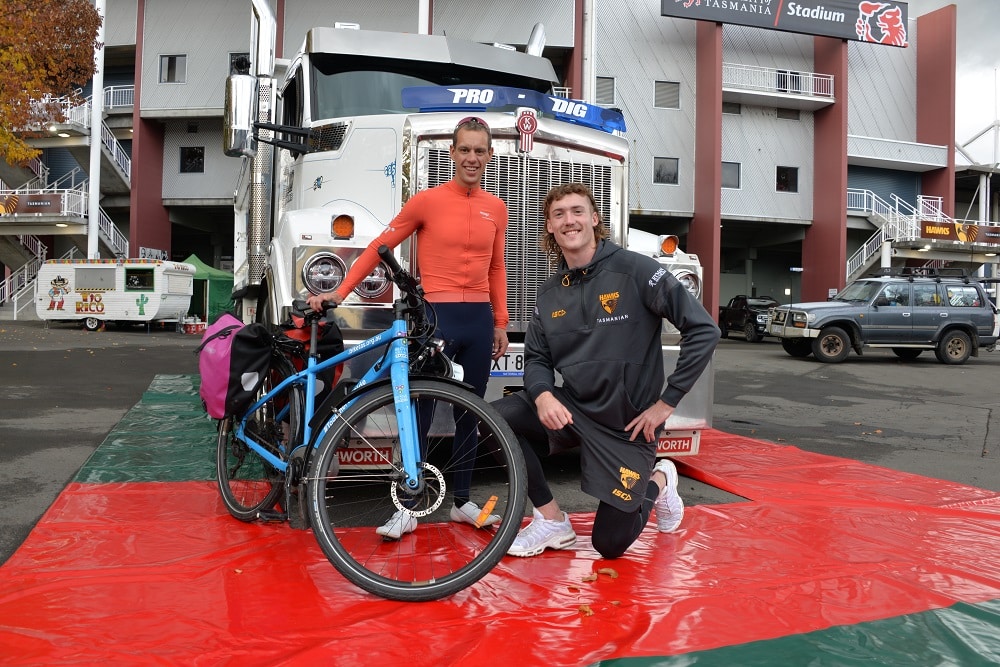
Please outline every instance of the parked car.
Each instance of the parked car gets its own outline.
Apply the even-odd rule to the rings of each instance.
[[[781,339],[782,348],[793,357],[806,357],[812,353],[819,362],[834,363],[843,361],[853,348],[860,356],[865,347],[889,348],[903,360],[916,359],[925,350],[932,350],[943,364],[963,364],[983,348],[992,350],[996,345],[1000,328],[997,310],[981,284],[959,270],[920,268],[916,270],[884,270],[882,274],[856,280],[829,301],[778,306],[771,310],[768,333]]]
[[[722,337],[727,338],[730,331],[736,331],[740,333],[750,342],[760,342],[766,333],[766,329],[769,309],[780,304],[770,296],[750,297],[743,295],[738,295],[731,298],[727,306],[720,306],[719,323]]]

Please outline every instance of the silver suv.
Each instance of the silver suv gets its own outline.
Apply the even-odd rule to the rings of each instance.
[[[882,274],[857,280],[827,302],[801,303],[774,307],[769,311],[768,334],[780,338],[783,349],[793,357],[805,357],[812,353],[819,362],[834,363],[844,361],[852,348],[861,356],[864,346],[889,348],[903,360],[915,359],[925,350],[934,350],[939,361],[946,364],[963,364],[981,348],[993,349],[1000,333],[997,311],[981,284],[958,270],[920,268],[884,270]]]

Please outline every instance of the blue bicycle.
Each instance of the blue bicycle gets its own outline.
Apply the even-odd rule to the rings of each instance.
[[[303,301],[296,304],[310,326],[310,346],[305,368],[297,372],[290,360],[296,353],[294,341],[276,339],[270,373],[257,401],[243,415],[220,420],[216,469],[222,498],[231,515],[244,521],[294,517],[294,506],[313,530],[323,552],[338,571],[357,586],[385,598],[413,601],[439,599],[469,586],[487,574],[505,554],[520,528],[526,501],[524,461],[514,434],[492,407],[453,376],[455,367],[442,352],[444,342],[435,338],[433,312],[415,279],[400,267],[386,247],[379,253],[401,295],[393,305],[393,322],[386,330],[321,362],[317,353],[321,314],[307,310]],[[474,470],[473,494],[483,512],[472,522],[450,521],[449,486],[456,470]],[[374,350],[383,352],[360,378],[343,378],[322,400],[316,401],[322,373]],[[401,530],[384,530],[392,516],[403,522]],[[455,432],[472,433],[460,443]],[[455,429],[456,421],[473,428]]]

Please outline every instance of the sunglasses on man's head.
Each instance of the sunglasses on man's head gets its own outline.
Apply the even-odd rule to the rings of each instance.
[[[460,127],[469,124],[477,124],[488,130],[489,130],[488,124],[482,119],[478,117],[474,116],[466,117],[459,121],[456,127]]]

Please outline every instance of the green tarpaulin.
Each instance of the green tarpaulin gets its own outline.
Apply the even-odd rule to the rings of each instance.
[[[200,260],[196,255],[192,254],[183,262],[193,265],[196,269],[193,295],[188,315],[199,316],[202,320],[211,322],[222,313],[231,310],[232,301],[231,299],[234,277],[232,273],[211,267]]]

